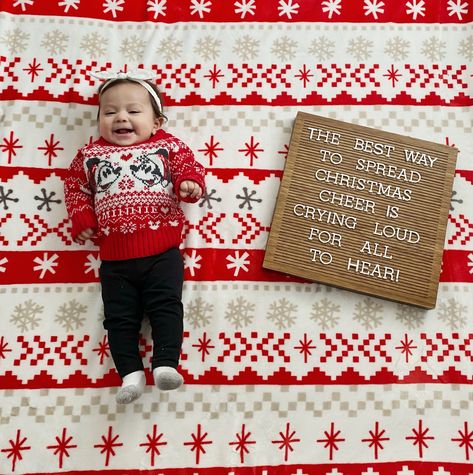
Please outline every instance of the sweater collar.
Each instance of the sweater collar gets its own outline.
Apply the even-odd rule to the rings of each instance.
[[[137,146],[144,145],[155,142],[164,138],[170,134],[164,130],[164,129],[160,128],[147,140],[123,147],[132,147]],[[119,145],[111,143],[107,141],[102,137],[93,142],[94,145],[120,147]]]

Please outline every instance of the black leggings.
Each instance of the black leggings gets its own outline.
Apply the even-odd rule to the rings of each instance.
[[[109,347],[117,370],[122,379],[127,374],[144,369],[139,350],[139,334],[144,313],[148,316],[151,324],[153,344],[152,369],[162,365],[177,368],[182,344],[183,326],[182,286],[183,282],[183,261],[180,252],[176,247],[158,255],[121,261],[103,261],[100,268],[100,276],[105,317],[104,327],[108,332]]]

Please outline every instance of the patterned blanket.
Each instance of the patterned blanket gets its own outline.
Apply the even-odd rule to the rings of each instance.
[[[222,475],[473,474],[473,139],[473,0],[50,0],[3,0],[0,4],[0,442],[0,473],[82,473]],[[97,136],[96,111],[98,82],[88,74],[94,69],[152,68],[163,91],[169,119],[166,128],[189,144],[207,171],[207,192],[198,204],[186,206],[183,253],[187,272],[184,291],[185,329],[182,363],[186,386],[172,393],[159,393],[149,377],[145,393],[135,405],[117,406],[114,399],[120,382],[112,363],[102,320],[97,248],[71,243],[61,180],[77,149]],[[427,311],[266,271],[261,266],[296,111],[303,111],[458,147],[458,158],[436,309]],[[147,363],[151,354],[150,330],[144,322],[140,348]]]

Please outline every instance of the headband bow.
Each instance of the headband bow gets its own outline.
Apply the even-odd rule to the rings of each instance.
[[[100,93],[101,95],[114,81],[125,79],[140,84],[149,92],[156,104],[161,114],[163,113],[162,103],[156,91],[145,81],[154,79],[158,76],[153,72],[145,69],[138,68],[126,72],[122,71],[115,72],[113,71],[97,71],[89,73],[92,77],[106,81],[103,86]]]
[[[95,71],[90,73],[92,77],[103,80],[116,80],[120,79],[141,80],[149,80],[154,79],[158,76],[154,72],[146,69],[137,68],[126,72],[122,71],[114,72],[116,71]]]

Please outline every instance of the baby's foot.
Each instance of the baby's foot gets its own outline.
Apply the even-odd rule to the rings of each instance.
[[[153,374],[154,380],[156,385],[159,389],[164,391],[178,389],[183,383],[183,377],[179,374],[175,368],[167,366],[162,366],[154,369]]]
[[[123,378],[123,382],[121,387],[116,396],[116,402],[119,404],[128,404],[134,401],[139,398],[142,394],[144,390],[145,384],[145,376],[144,371],[137,371],[127,375]]]

